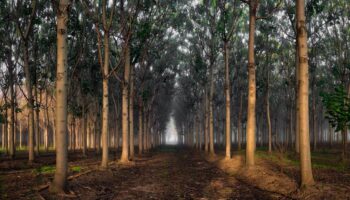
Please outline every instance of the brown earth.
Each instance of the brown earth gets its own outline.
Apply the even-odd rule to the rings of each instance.
[[[298,190],[298,170],[291,167],[285,168],[263,159],[257,159],[257,167],[248,170],[244,168],[244,160],[242,156],[236,156],[229,160],[225,160],[221,154],[211,158],[192,150],[181,147],[164,147],[155,151],[136,158],[134,162],[129,165],[120,165],[115,162],[111,162],[108,171],[99,171],[98,166],[100,158],[93,153],[88,154],[88,158],[82,157],[80,152],[70,154],[70,167],[78,166],[82,169],[78,172],[70,171],[69,190],[67,194],[54,196],[48,193],[47,187],[53,176],[53,172],[43,173],[36,171],[41,166],[54,165],[54,155],[49,155],[42,157],[32,166],[27,166],[24,159],[19,159],[15,161],[0,161],[0,199],[112,199],[215,199],[350,199],[348,179],[344,182],[339,173],[332,174],[339,181],[331,182],[329,177],[325,178],[324,172],[315,171],[315,177],[319,184],[306,190]],[[116,156],[114,151],[109,159],[113,160]],[[320,181],[318,177],[322,177],[325,181]]]

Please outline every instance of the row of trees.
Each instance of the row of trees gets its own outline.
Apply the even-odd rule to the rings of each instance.
[[[176,97],[173,103],[175,108],[174,116],[180,133],[179,140],[188,145],[203,149],[211,155],[215,155],[214,144],[225,146],[227,159],[231,158],[231,143],[236,144],[239,151],[245,143],[246,153],[246,166],[254,166],[255,150],[257,146],[266,147],[270,153],[273,149],[283,151],[291,149],[300,155],[302,178],[301,186],[314,184],[311,167],[310,146],[310,134],[313,149],[317,151],[318,145],[328,148],[335,142],[342,143],[342,158],[346,158],[347,133],[350,121],[349,116],[350,74],[348,54],[349,36],[349,14],[345,11],[350,5],[345,1],[330,2],[321,0],[315,1],[274,1],[258,1],[254,0],[222,1],[204,1],[191,7],[188,11],[186,23],[189,30],[194,30],[186,37],[187,41],[185,48],[188,53],[187,62],[179,76]]]
[[[239,1],[207,0],[201,2],[175,1],[125,0],[77,1],[63,0],[57,1],[23,0],[19,1],[6,1],[0,5],[0,14],[5,18],[0,22],[1,44],[5,47],[0,50],[2,102],[2,144],[12,159],[16,154],[16,139],[27,145],[29,162],[33,162],[39,154],[41,143],[47,148],[54,146],[57,153],[57,167],[51,191],[62,192],[66,186],[68,146],[72,149],[80,148],[85,156],[89,147],[102,152],[101,168],[107,169],[110,148],[119,148],[120,136],[122,141],[121,163],[127,163],[134,158],[136,145],[140,154],[165,141],[164,132],[170,114],[174,114],[180,141],[215,155],[215,144],[225,144],[227,160],[231,158],[233,140],[240,151],[245,143],[247,167],[254,167],[254,153],[257,145],[266,145],[270,153],[272,149],[291,148],[300,153],[302,173],[302,185],[313,185],[310,156],[309,125],[310,121],[314,150],[320,141],[333,142],[336,137],[325,116],[329,118],[336,131],[342,131],[343,153],[345,158],[349,117],[349,13],[345,11],[350,7],[346,0],[338,0],[331,3],[324,0],[300,1],[275,1],[243,0]],[[343,86],[334,92],[333,88],[338,85]],[[309,121],[309,107],[312,115]]]

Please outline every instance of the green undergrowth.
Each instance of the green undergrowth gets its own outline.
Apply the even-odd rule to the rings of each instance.
[[[55,172],[56,168],[55,166],[51,166],[47,165],[49,166],[42,166],[35,169],[32,171],[36,174],[53,174]],[[72,172],[78,172],[82,171],[83,168],[80,166],[73,166],[72,168],[71,166],[69,170]]]
[[[312,160],[312,164],[313,168],[317,169],[334,170],[340,172],[350,171],[349,165],[349,161],[344,161],[346,162],[341,161],[340,156],[336,153],[328,151],[323,150],[323,151],[312,152],[311,154]],[[286,152],[282,154],[282,153],[273,152],[270,154],[266,151],[257,150],[256,155],[260,158],[269,160],[276,163],[292,166],[294,166],[298,167],[300,164],[299,157],[296,153],[292,152]]]

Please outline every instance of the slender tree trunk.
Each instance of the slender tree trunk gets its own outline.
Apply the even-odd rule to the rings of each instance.
[[[258,1],[254,0],[250,0],[250,5],[249,34],[248,57],[248,91],[249,89],[248,96],[247,122],[246,135],[247,139],[246,154],[246,166],[251,167],[255,165],[255,140],[256,118],[255,114],[256,98],[256,74],[254,54],[254,46],[255,32],[256,12],[258,5]]]
[[[29,117],[28,132],[28,147],[29,159],[29,163],[33,162],[35,158],[34,151],[34,101],[32,93],[32,82],[31,74],[29,64],[29,52],[28,41],[24,39],[23,44],[24,58],[23,56],[25,74],[26,78],[26,84],[28,103],[28,113]]]
[[[231,110],[230,89],[230,81],[229,60],[228,43],[229,42],[225,40],[224,43],[224,51],[225,71],[225,108],[226,118],[225,124],[226,144],[226,159],[230,159],[231,157],[231,120],[230,122],[231,117],[230,110]]]
[[[129,99],[128,101],[129,94],[128,96],[129,91],[128,89],[129,85],[130,71],[130,53],[129,44],[125,44],[125,52],[124,81],[122,85],[123,89],[122,90],[122,141],[123,145],[122,148],[122,152],[120,161],[121,163],[125,163],[129,162],[129,127],[128,118],[129,120],[128,111],[128,105]]]
[[[307,33],[305,23],[305,4],[304,0],[296,0],[296,7],[297,31],[298,35],[297,40],[298,40],[299,66],[299,88],[298,92],[299,100],[299,136],[300,152],[301,174],[301,187],[312,185],[314,184],[314,182],[311,165],[309,126],[309,91],[308,93],[309,87],[308,62]]]
[[[312,94],[313,92],[312,103],[312,121],[313,129],[312,127],[313,131],[313,150],[316,151],[317,149],[317,128],[316,111],[316,102],[315,87],[313,87],[313,91]]]
[[[102,119],[102,158],[101,167],[105,170],[108,166],[108,159],[109,155],[108,146],[108,132],[109,124],[108,126],[109,116],[109,104],[108,99],[109,95],[108,90],[108,77],[107,77],[109,73],[109,33],[106,29],[104,35],[104,52],[103,73],[103,100]]]
[[[15,100],[13,80],[13,68],[12,64],[9,63],[9,79],[10,101],[10,107],[8,107],[7,121],[8,125],[8,141],[9,155],[12,160],[15,156],[15,103],[14,99]]]
[[[135,95],[134,88],[134,71],[133,66],[130,66],[130,89],[129,106],[129,121],[130,139],[130,159],[133,160],[134,158],[134,111],[133,106],[134,108],[134,93]]]
[[[139,128],[138,133],[139,131],[138,136],[138,143],[139,155],[141,155],[143,151],[143,133],[142,135],[143,131],[143,116],[142,109],[143,111],[142,105],[142,101],[140,96],[139,103]]]
[[[213,156],[215,155],[214,146],[214,124],[213,107],[213,103],[214,85],[213,68],[214,67],[212,63],[210,66],[210,84],[209,101],[209,153],[212,157]]]
[[[67,157],[67,94],[67,65],[68,67],[67,58],[67,31],[68,13],[70,5],[70,0],[60,0],[59,5],[57,11],[57,69],[56,92],[56,142],[56,169],[53,181],[50,186],[50,191],[56,193],[60,193],[64,192],[67,186],[67,172],[68,168]]]

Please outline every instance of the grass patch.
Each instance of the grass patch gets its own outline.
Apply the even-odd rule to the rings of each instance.
[[[350,170],[349,166],[349,162],[343,162],[340,160],[340,156],[336,153],[331,152],[327,151],[321,151],[319,152],[313,152],[311,153],[312,161],[312,167],[316,169],[329,169],[334,170],[340,172],[345,172]],[[287,165],[295,166],[299,166],[300,164],[299,156],[293,152],[287,152],[283,154],[273,152],[269,154],[265,151],[257,151],[256,153],[257,157],[264,159],[266,159],[276,163]]]
[[[78,166],[73,166],[71,169],[72,172],[80,172],[82,169],[82,167]]]
[[[36,174],[51,174],[55,172],[55,167],[53,166],[41,166],[43,167],[36,168],[35,171]]]

